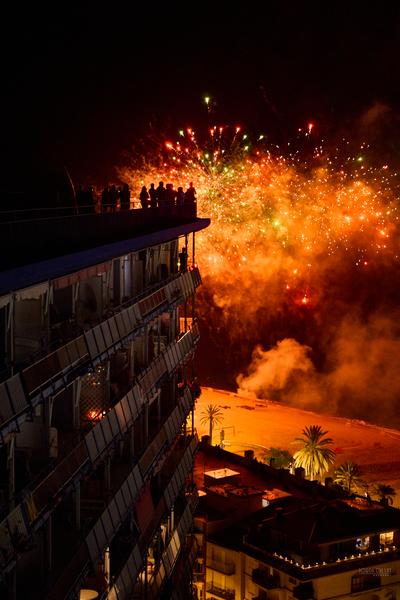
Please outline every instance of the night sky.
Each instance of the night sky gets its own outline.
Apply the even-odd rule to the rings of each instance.
[[[62,2],[49,9],[36,3],[28,8],[16,5],[4,20],[2,45],[3,79],[2,142],[6,157],[4,178],[23,167],[33,154],[55,157],[67,166],[75,182],[92,180],[101,184],[115,176],[114,166],[120,163],[123,155],[153,132],[167,136],[185,126],[204,127],[209,123],[239,123],[252,131],[266,131],[279,142],[312,119],[328,135],[344,131],[375,103],[385,104],[396,119],[400,100],[400,28],[399,9],[389,2],[353,3],[246,2],[237,7],[227,2],[176,4],[111,2],[105,8],[98,3],[83,2],[78,7]],[[213,99],[212,115],[208,115],[203,100],[206,94]]]

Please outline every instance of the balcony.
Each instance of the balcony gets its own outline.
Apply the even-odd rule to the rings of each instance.
[[[175,532],[171,537],[167,546],[163,554],[161,564],[157,572],[154,573],[149,584],[151,591],[150,597],[155,598],[159,597],[161,588],[164,586],[169,578],[175,583],[174,587],[178,587],[182,580],[189,580],[192,574],[196,551],[195,540],[189,533],[193,519],[193,513],[191,505],[188,503],[176,527]]]
[[[293,590],[293,597],[297,600],[314,600],[314,591],[313,584],[310,580],[309,582],[302,583],[297,586]]]
[[[351,593],[361,592],[381,587],[381,578],[379,575],[379,571],[380,570],[376,569],[376,573],[370,574],[365,575],[361,574],[354,575],[352,579],[351,589]]]
[[[226,588],[222,588],[218,586],[213,583],[208,583],[206,589],[207,593],[212,594],[215,596],[224,600],[235,600],[235,591],[234,589]]]
[[[280,580],[279,575],[270,575],[267,569],[257,568],[252,571],[252,581],[256,584],[266,589],[272,590],[273,589],[278,589],[280,586]]]
[[[234,575],[236,571],[235,567],[235,563],[232,561],[220,561],[215,559],[211,559],[207,561],[207,568],[216,571],[225,575]]]

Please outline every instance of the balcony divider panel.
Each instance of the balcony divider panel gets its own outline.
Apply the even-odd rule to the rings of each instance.
[[[108,319],[100,324],[100,328],[102,332],[106,348],[110,348],[113,344],[113,340],[109,326]]]

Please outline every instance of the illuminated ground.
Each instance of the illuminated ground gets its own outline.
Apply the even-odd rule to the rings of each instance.
[[[241,454],[246,449],[253,449],[257,458],[263,457],[264,449],[272,446],[284,448],[293,453],[300,447],[294,440],[306,425],[319,424],[334,440],[333,447],[337,454],[337,465],[349,460],[361,465],[363,472],[363,478],[370,483],[383,483],[392,485],[398,491],[394,504],[400,507],[400,431],[376,426],[365,422],[324,415],[289,407],[276,403],[249,399],[229,392],[203,387],[201,395],[196,404],[196,426],[199,436],[208,433],[208,426],[200,424],[200,414],[208,404],[218,405],[222,409],[223,417],[222,425],[217,425],[213,437],[214,444],[220,443],[220,429],[224,429],[225,436],[224,443],[227,450]]]

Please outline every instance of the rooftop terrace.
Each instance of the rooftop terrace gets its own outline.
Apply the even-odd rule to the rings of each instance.
[[[0,211],[0,270],[6,269],[41,260],[87,249],[93,247],[127,239],[140,235],[150,234],[161,229],[173,228],[198,221],[196,203],[190,205],[129,210],[103,213],[78,214],[75,208],[35,209],[20,211]]]

